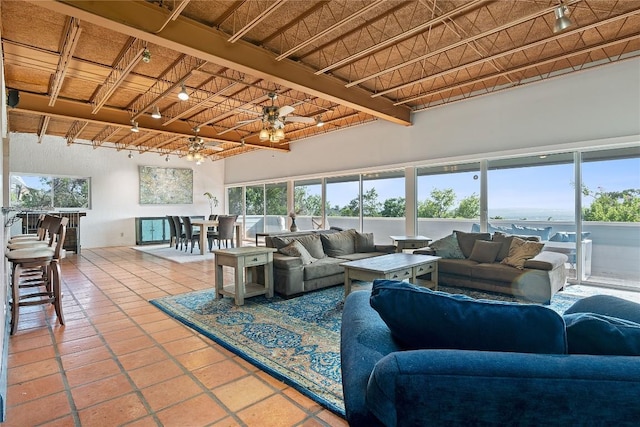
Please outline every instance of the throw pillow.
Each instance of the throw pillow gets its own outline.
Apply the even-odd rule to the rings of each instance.
[[[370,303],[390,329],[393,336],[407,349],[455,349],[489,351],[502,351],[555,354],[565,354],[567,348],[564,322],[561,316],[551,309],[538,305],[499,301],[478,300],[462,295],[453,295],[420,287],[404,282],[385,280],[374,280]]]
[[[578,300],[564,312],[564,314],[581,313],[594,313],[622,319],[634,322],[640,324],[640,304],[626,299],[610,295],[594,295]]]
[[[299,241],[307,250],[312,257],[317,259],[321,259],[326,257],[320,237],[317,235],[307,235],[303,236],[290,237],[284,236],[276,236],[271,239],[274,245],[278,250],[283,247],[288,245],[293,241]]]
[[[360,253],[364,253],[375,252],[376,248],[374,242],[374,237],[373,233],[360,233],[356,231],[355,234],[355,252]]]
[[[473,249],[473,246],[476,240],[491,240],[491,236],[490,233],[470,233],[459,231],[454,231],[458,241],[459,246],[465,258],[469,258]]]
[[[542,241],[546,241],[549,240],[552,228],[551,226],[542,228],[537,228],[525,226],[520,226],[512,223],[513,234],[521,235],[534,236],[539,236]]]
[[[461,250],[455,233],[452,233],[451,235],[435,241],[429,245],[429,248],[433,249],[436,255],[442,258],[451,259],[464,259],[465,257]]]
[[[318,260],[312,257],[304,246],[298,241],[294,240],[286,246],[277,251],[283,254],[294,257],[300,257],[304,265],[310,264],[312,262]]]
[[[496,257],[496,261],[500,262],[501,261],[508,256],[510,247],[512,242],[513,238],[517,237],[523,240],[538,241],[541,239],[537,236],[518,236],[510,235],[500,232],[495,232],[493,235],[493,242],[501,242],[502,246],[497,256]]]
[[[640,324],[626,320],[593,313],[564,314],[565,319],[569,354],[617,355],[640,356]]]
[[[355,253],[355,230],[351,229],[334,233],[321,234],[320,236],[323,248],[327,256],[332,257],[338,257]]]
[[[493,263],[496,259],[497,255],[501,249],[503,243],[499,242],[486,241],[480,240],[476,240],[474,244],[473,249],[470,255],[469,259],[481,263]]]
[[[501,261],[501,263],[507,265],[520,269],[524,269],[524,265],[526,260],[533,258],[540,253],[544,245],[543,243],[531,241],[526,241],[517,237],[514,237],[511,243],[508,256]]]

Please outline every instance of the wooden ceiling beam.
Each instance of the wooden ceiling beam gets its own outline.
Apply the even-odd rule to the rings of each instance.
[[[391,100],[384,98],[371,98],[369,91],[356,87],[346,90],[343,81],[327,75],[316,76],[308,67],[290,60],[277,61],[273,53],[241,40],[231,44],[223,33],[207,26],[181,16],[167,25],[159,34],[153,34],[166,21],[167,11],[147,2],[136,1],[118,2],[99,1],[41,0],[28,0],[41,7],[142,39],[155,44],[257,77],[272,81],[277,84],[337,103],[391,122],[407,126],[411,124],[411,109],[405,106],[395,106]]]

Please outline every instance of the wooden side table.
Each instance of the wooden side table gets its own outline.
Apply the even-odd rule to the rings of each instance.
[[[427,237],[418,235],[416,236],[408,236],[405,235],[401,236],[389,236],[392,240],[394,245],[396,245],[398,253],[402,253],[406,249],[417,249],[422,248],[428,246],[432,239]]]
[[[235,305],[243,305],[245,298],[266,294],[269,299],[274,296],[273,276],[273,253],[277,251],[276,249],[263,247],[238,247],[236,248],[214,250],[216,270],[215,284],[216,294],[216,299],[220,299],[225,295],[235,297]],[[223,265],[235,268],[235,282],[225,286],[223,275]],[[256,278],[258,274],[253,274],[249,268],[261,267],[262,265],[264,272],[264,284],[252,282],[252,278]]]

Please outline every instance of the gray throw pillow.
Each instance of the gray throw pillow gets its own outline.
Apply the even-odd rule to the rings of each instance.
[[[327,256],[332,257],[338,257],[355,253],[355,230],[340,231],[342,232],[322,234],[320,236],[323,248]]]
[[[476,240],[474,244],[473,249],[469,258],[471,260],[475,261],[479,263],[493,263],[502,246],[502,242],[496,242],[480,240]]]
[[[304,265],[309,264],[317,259],[312,257],[304,246],[298,241],[294,240],[286,246],[277,251],[283,254],[294,257],[300,257]]]
[[[355,251],[358,253],[362,253],[375,252],[376,248],[374,242],[374,237],[373,233],[358,233],[356,230],[355,235]]]
[[[491,236],[490,233],[470,233],[459,231],[455,231],[456,236],[461,250],[465,257],[465,258],[469,258],[473,249],[473,246],[476,240],[491,240]]]
[[[436,255],[442,258],[453,259],[466,259],[460,248],[456,235],[453,232],[452,234],[441,239],[435,241],[428,246],[434,250]]]
[[[320,237],[317,235],[308,235],[304,236],[298,236],[294,237],[278,236],[272,238],[272,241],[278,250],[283,247],[288,245],[293,241],[298,241],[306,248],[309,253],[313,258],[320,259],[326,257]]]

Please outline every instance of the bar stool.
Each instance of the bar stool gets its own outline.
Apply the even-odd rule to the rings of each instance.
[[[6,257],[12,264],[11,299],[10,303],[11,309],[11,325],[10,334],[13,335],[17,329],[19,318],[19,307],[24,306],[40,305],[50,303],[54,305],[59,324],[64,325],[64,320],[61,302],[61,276],[60,261],[64,239],[66,235],[67,218],[59,218],[58,227],[53,233],[51,239],[55,246],[36,247],[29,249],[18,249],[7,252]],[[39,288],[34,291],[20,292],[23,288]]]
[[[9,243],[14,243],[30,241],[42,241],[46,240],[49,226],[54,217],[51,215],[42,215],[38,221],[37,232],[34,234],[21,234],[9,237]]]

